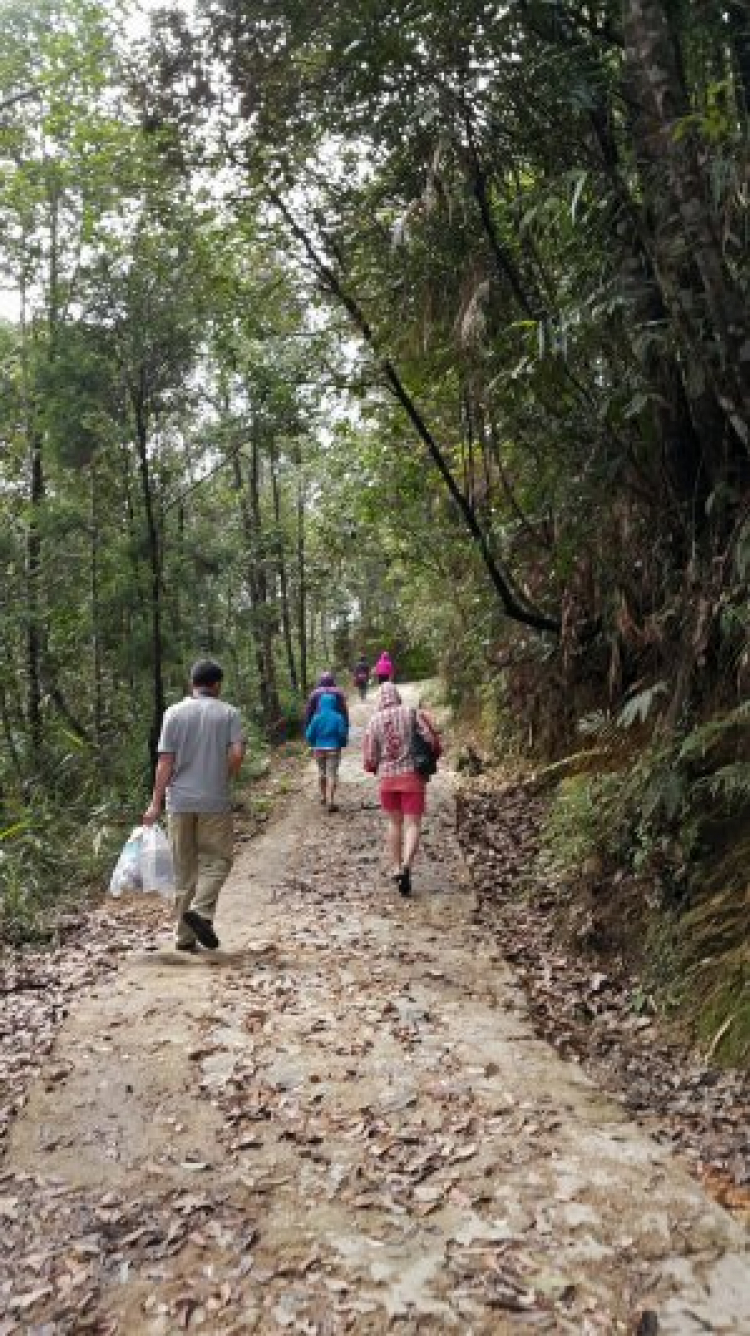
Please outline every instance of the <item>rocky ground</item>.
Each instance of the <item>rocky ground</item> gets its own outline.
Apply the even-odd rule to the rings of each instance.
[[[372,782],[360,773],[356,745],[367,709],[357,706],[338,815],[320,811],[311,772],[267,831],[244,846],[219,908],[220,952],[189,958],[170,949],[167,907],[152,903],[107,905],[47,956],[29,955],[6,969],[3,1003],[6,1150],[0,1176],[0,1334],[226,1332],[379,1333],[628,1332],[739,1332],[750,1329],[750,1276],[743,1229],[596,1082],[535,1035],[534,1019],[505,959],[510,946],[487,921],[458,849],[452,782],[445,774],[434,783],[414,899],[398,898],[381,867],[382,824]]]

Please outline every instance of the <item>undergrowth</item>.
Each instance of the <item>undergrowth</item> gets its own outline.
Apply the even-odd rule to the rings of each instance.
[[[78,766],[69,773],[59,772],[44,788],[40,787],[26,799],[7,799],[0,810],[0,946],[17,946],[51,939],[56,915],[104,893],[115,861],[131,829],[139,824],[151,785],[141,759],[123,752],[118,767],[113,764],[112,785],[106,788],[97,770],[77,756]],[[238,795],[242,796],[242,786],[251,790],[269,771],[268,749],[253,730]],[[300,750],[299,743],[289,743],[282,749],[291,755]],[[248,796],[250,808],[255,797]]]
[[[43,941],[51,934],[51,913],[77,902],[104,884],[107,872],[123,839],[123,828],[115,824],[116,804],[110,801],[83,812],[72,808],[63,813],[47,803],[38,800],[24,808],[23,814],[0,832],[0,944],[17,946],[27,941]]]
[[[642,971],[662,1010],[680,1016],[708,1061],[747,1065],[750,1059],[750,710],[745,705],[705,721],[678,739],[654,739],[631,758],[621,752],[616,732],[600,738],[604,750],[581,753],[581,766],[571,765],[556,789],[543,837],[542,864],[571,890],[587,895],[595,885],[597,902],[615,915],[628,887],[639,889],[642,917],[623,926],[642,935]]]

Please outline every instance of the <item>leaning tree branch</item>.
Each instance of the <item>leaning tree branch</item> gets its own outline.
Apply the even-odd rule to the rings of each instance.
[[[374,330],[358,302],[341,281],[337,273],[318,252],[309,237],[278,192],[269,189],[269,200],[282,216],[293,235],[303,248],[320,282],[344,307],[363,338],[377,358],[387,385],[426,448],[465,524],[479,550],[493,586],[508,617],[535,630],[560,634],[561,620],[518,600],[509,579],[499,566],[473,508],[458,486],[444,454],[392,361],[379,353]]]

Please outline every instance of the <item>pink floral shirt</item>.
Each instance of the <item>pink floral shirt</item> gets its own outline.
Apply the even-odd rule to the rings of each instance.
[[[366,729],[363,746],[364,769],[373,774],[377,773],[382,780],[415,773],[411,752],[411,741],[414,712],[411,708],[402,705],[399,693],[392,684],[388,683],[380,688],[378,706]],[[441,752],[440,737],[432,721],[424,711],[417,710],[417,727],[439,756]]]

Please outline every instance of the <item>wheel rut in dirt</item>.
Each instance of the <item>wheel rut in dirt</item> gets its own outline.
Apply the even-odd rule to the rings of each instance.
[[[4,1230],[0,1333],[29,1330],[164,1334],[182,1330],[328,1333],[433,1332],[626,1332],[655,1312],[660,1332],[739,1331],[750,1329],[750,1275],[741,1228],[572,1064],[565,1064],[534,1035],[523,1000],[488,931],[473,922],[474,900],[455,845],[450,778],[434,781],[413,900],[400,899],[382,873],[382,823],[372,781],[360,774],[357,744],[368,707],[357,706],[336,815],[319,809],[312,773],[284,816],[241,854],[219,905],[220,953],[186,958],[169,949],[167,928],[159,951],[135,951],[109,979],[75,1004],[11,1134],[0,1186]]]

